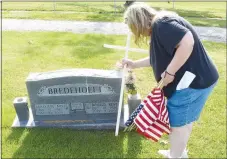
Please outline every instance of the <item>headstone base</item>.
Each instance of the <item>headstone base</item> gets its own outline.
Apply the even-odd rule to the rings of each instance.
[[[116,122],[108,121],[107,120],[103,121],[96,121],[96,123],[85,123],[74,121],[65,121],[67,122],[61,121],[46,122],[44,121],[40,122],[34,121],[32,111],[30,107],[29,109],[29,120],[27,121],[19,121],[18,117],[16,116],[12,125],[12,128],[20,128],[18,127],[26,128],[43,127],[48,128],[52,128],[56,127],[61,128],[67,128],[86,129],[97,129],[101,130],[102,129],[115,129],[116,127]],[[129,110],[128,105],[124,105],[124,106],[121,117],[120,124],[120,129],[124,129],[125,127],[124,123],[128,120],[129,116]],[[117,119],[117,116],[116,117]]]
[[[134,97],[133,97],[130,95],[128,95],[128,99],[129,111],[130,115],[134,112],[137,107],[141,104],[141,98],[140,94],[138,94]]]

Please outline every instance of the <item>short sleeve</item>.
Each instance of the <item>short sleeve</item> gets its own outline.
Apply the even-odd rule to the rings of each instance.
[[[185,27],[176,21],[173,21],[169,22],[159,22],[158,26],[157,24],[158,34],[158,38],[159,42],[170,55],[173,55],[174,51],[176,47],[184,36],[189,30],[189,29]]]

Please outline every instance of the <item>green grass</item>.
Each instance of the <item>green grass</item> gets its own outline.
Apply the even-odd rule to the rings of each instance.
[[[184,18],[187,20],[192,24],[196,26],[204,26],[217,27],[226,28],[226,20],[222,20],[208,19],[195,18],[189,17]]]
[[[128,133],[120,132],[118,137],[114,137],[114,130],[104,131],[83,131],[67,129],[12,129],[11,126],[15,116],[15,111],[12,104],[14,98],[20,96],[27,96],[25,80],[29,72],[33,72],[48,71],[69,68],[85,68],[108,69],[114,69],[116,61],[122,59],[125,52],[108,49],[102,47],[104,43],[119,45],[125,45],[126,36],[113,36],[82,34],[38,32],[3,32],[3,39],[2,37],[3,46],[2,93],[2,152],[3,158],[45,158],[49,157],[56,158],[126,158],[153,158],[162,157],[157,154],[158,149],[168,148],[169,146],[151,142],[145,139],[134,132]],[[199,121],[195,125],[188,145],[189,151],[189,156],[195,158],[226,158],[226,64],[226,45],[218,43],[204,42],[205,46],[218,68],[220,75],[220,80],[212,95],[209,99]],[[153,74],[151,68],[136,69],[137,81],[137,85],[143,98],[155,85]],[[133,59],[143,58],[148,55],[130,52],[129,57]]]
[[[166,9],[170,10],[177,11],[180,15],[190,17],[197,17],[214,18],[226,18],[226,3],[224,2],[175,2],[175,7],[173,10],[172,4],[173,3],[169,4],[165,2],[149,2],[150,5],[156,8],[161,9]]]
[[[207,17],[213,17],[226,18],[225,10],[226,10],[225,2],[175,2],[175,9],[172,8],[172,3],[162,2],[146,2],[149,4],[153,7],[159,9],[163,9],[174,10],[178,11],[182,15],[186,16]],[[55,10],[58,11],[66,11],[87,12],[114,12],[114,3],[112,2],[56,2],[55,5]],[[54,3],[50,2],[3,2],[3,10],[8,10],[8,11],[12,10],[31,11],[50,11],[54,10]],[[124,2],[116,2],[117,9],[116,10],[117,12],[121,12],[124,10],[123,6]]]
[[[48,12],[46,13],[33,11],[31,12],[13,12],[5,11],[7,12],[3,12],[3,16],[4,18],[8,18],[27,19],[34,19],[53,20],[69,20],[88,21],[100,21],[119,22],[123,22],[123,18],[121,14],[114,15],[113,13],[108,14],[88,12],[89,13],[81,13],[61,12]]]
[[[113,2],[56,2],[55,7],[56,12],[53,12],[54,8],[54,3],[50,2],[3,2],[2,11],[3,9],[3,18],[33,19],[59,20],[78,20],[101,21],[123,21],[123,15],[124,9],[122,5],[125,3],[121,2],[117,2],[116,5],[117,7],[115,11]],[[194,25],[226,27],[226,13],[225,2],[175,2],[175,9],[173,9],[171,3],[163,2],[147,2],[152,6],[158,10],[165,9],[175,11],[180,15],[184,17],[190,21]],[[29,11],[27,12],[11,12],[16,10],[17,11]],[[214,19],[210,20],[209,18],[222,18],[220,19]],[[116,11],[116,14],[113,13]]]

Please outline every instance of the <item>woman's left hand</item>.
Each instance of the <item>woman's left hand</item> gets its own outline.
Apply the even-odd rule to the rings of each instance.
[[[175,77],[174,76],[169,74],[165,72],[164,71],[161,75],[163,81],[163,85],[166,86],[170,83],[172,83]]]

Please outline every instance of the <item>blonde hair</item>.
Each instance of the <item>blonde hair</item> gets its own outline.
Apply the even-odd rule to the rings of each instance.
[[[146,35],[148,30],[152,28],[152,24],[153,24],[155,20],[165,16],[172,15],[177,15],[177,14],[173,12],[163,11],[157,11],[148,5],[144,3],[140,3],[136,2],[127,8],[127,9],[124,14],[124,18],[125,22],[128,26],[134,35],[136,44],[139,45],[144,42],[145,43],[147,42],[147,38],[148,36]]]

